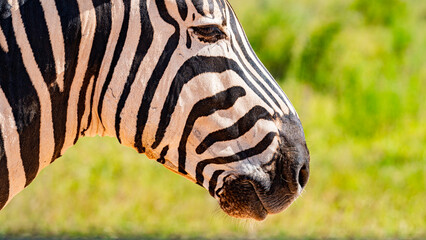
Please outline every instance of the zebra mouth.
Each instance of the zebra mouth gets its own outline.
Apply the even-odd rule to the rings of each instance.
[[[240,218],[251,218],[260,221],[264,220],[268,214],[274,214],[282,211],[291,205],[292,202],[296,199],[299,194],[297,193],[292,193],[288,191],[277,191],[277,189],[270,189],[269,191],[265,191],[261,185],[255,181],[243,176],[241,177],[232,176],[233,179],[225,181],[223,187],[217,191],[217,195],[219,198],[219,202],[220,206],[224,212],[233,217]]]
[[[218,194],[220,206],[224,212],[233,217],[240,218],[252,218],[260,221],[265,219],[268,214],[268,212],[256,192],[255,187],[250,180],[242,178],[238,178],[230,181],[225,181],[223,188],[219,190],[220,193]]]

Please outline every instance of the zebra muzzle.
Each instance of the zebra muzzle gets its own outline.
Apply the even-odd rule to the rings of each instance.
[[[268,214],[268,212],[256,192],[256,189],[251,180],[250,180],[245,177],[236,177],[229,181],[226,181],[222,189],[218,195],[219,201],[220,206],[224,212],[233,217],[240,218],[252,218],[260,221],[261,220],[265,219]]]
[[[223,185],[216,193],[219,199],[219,203],[223,211],[231,216],[239,218],[252,218],[260,221],[266,218],[268,214],[276,214],[288,208],[296,198],[300,195],[308,180],[309,176],[309,154],[304,151],[296,151],[292,149],[280,149],[275,155],[268,166],[263,166],[268,179],[254,179],[249,175],[241,175],[231,174],[225,177]]]

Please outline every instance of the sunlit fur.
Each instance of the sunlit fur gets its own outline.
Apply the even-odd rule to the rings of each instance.
[[[240,195],[237,190],[223,186],[236,183],[233,179],[247,179],[247,191],[256,192],[252,197],[257,198],[268,214],[285,208],[297,197],[304,186],[297,184],[300,165],[292,163],[302,161],[308,167],[309,158],[300,123],[293,107],[281,89],[253,52],[241,26],[228,2],[224,0],[136,0],[128,1],[114,0],[110,2],[79,0],[67,2],[63,0],[28,0],[20,3],[16,0],[1,1],[1,5],[10,7],[5,9],[0,27],[0,61],[10,64],[0,72],[7,74],[9,81],[14,78],[11,71],[13,56],[8,54],[11,48],[20,50],[23,65],[22,70],[26,71],[37,100],[33,110],[40,122],[31,126],[33,119],[17,127],[15,122],[20,115],[12,110],[17,107],[10,98],[12,90],[3,85],[0,92],[2,149],[1,161],[7,161],[8,182],[7,201],[31,182],[38,172],[62,154],[82,136],[104,135],[117,137],[122,144],[131,147],[164,165],[171,170],[203,186],[220,202],[223,209],[232,216],[263,219],[250,211],[244,213],[243,199],[232,203],[229,199]],[[296,186],[285,186],[290,192],[272,200],[286,202],[269,206],[268,192],[277,181],[272,173],[278,165],[277,159],[281,159],[279,164],[296,165]],[[38,52],[30,35],[30,29],[47,29],[46,42],[51,45],[46,52]],[[29,165],[23,152],[22,141],[29,142],[31,137],[38,138],[33,148],[38,146],[38,164]],[[30,5],[38,5],[45,28],[34,26],[25,21],[27,15],[37,15],[37,10],[24,9]],[[79,24],[72,22],[66,22],[61,10],[79,7],[64,14],[78,13]],[[40,130],[34,135],[23,133],[29,128]],[[293,159],[286,159],[288,152],[297,152]],[[64,32],[64,25],[70,31],[74,29],[79,33]],[[55,77],[50,82],[46,79],[51,75]],[[230,192],[227,197],[220,197],[225,192]],[[41,60],[44,53],[49,60]],[[0,200],[0,208],[7,203]],[[72,49],[68,44],[76,42]],[[211,31],[216,35],[206,36]]]

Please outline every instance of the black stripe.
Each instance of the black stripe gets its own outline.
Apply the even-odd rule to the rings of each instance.
[[[243,53],[244,57],[259,75],[262,79],[259,79],[250,71],[246,65],[242,60],[242,58],[239,53],[235,48],[235,44],[231,44],[233,50],[236,55],[246,71],[247,71],[261,88],[265,91],[275,104],[278,108],[282,108],[278,102],[274,96],[269,92],[263,83],[262,80],[266,82],[273,90],[279,97],[281,95],[278,91],[269,80],[263,73],[258,66],[248,54],[243,42],[243,38],[246,39],[246,36],[240,36],[238,31],[237,24],[239,25],[239,22],[235,18],[232,9],[230,9],[231,14],[230,15],[230,25],[235,37],[236,44],[239,45]],[[248,45],[250,45],[247,40]],[[254,57],[256,55],[253,53]]]
[[[17,44],[11,18],[7,18],[0,21],[1,28],[3,29],[9,49],[8,53],[2,52],[0,58],[0,86],[4,93],[12,109],[20,140],[21,156],[26,176],[26,185],[32,182],[38,172],[39,166],[40,130],[40,104],[37,93],[33,86],[29,76],[24,65],[20,49]]]
[[[116,44],[116,46],[110,67],[104,84],[101,91],[99,100],[98,109],[99,118],[102,124],[103,124],[102,117],[102,111],[104,99],[106,92],[108,89],[114,72],[118,62],[124,46],[128,30],[129,21],[130,15],[130,0],[125,0],[123,1],[124,5],[124,16],[118,40]]]
[[[201,161],[197,164],[196,171],[196,181],[199,182],[203,182],[204,180],[203,172],[206,166],[210,164],[227,164],[243,160],[256,155],[260,154],[267,149],[272,142],[274,138],[277,134],[274,132],[270,132],[254,147],[240,152],[234,155],[225,157],[219,157],[205,160]]]
[[[175,31],[168,41],[147,84],[140,107],[137,118],[137,125],[135,137],[135,146],[139,152],[143,152],[146,150],[142,145],[142,137],[146,122],[147,122],[149,110],[155,93],[159,83],[169,63],[171,58],[177,47],[179,43],[180,34],[180,30],[179,25],[169,14],[166,7],[164,0],[156,0],[156,4],[160,14],[161,18],[166,22],[174,26]]]
[[[217,184],[217,180],[220,175],[224,172],[226,171],[222,170],[216,170],[212,176],[209,182],[209,191],[210,195],[214,197],[214,192],[216,188]]]
[[[3,208],[7,201],[9,197],[9,173],[7,165],[7,157],[5,151],[2,132],[1,127],[0,130],[0,210]]]
[[[117,138],[121,142],[120,136],[121,114],[131,90],[131,88],[135,80],[136,75],[141,63],[145,57],[152,43],[153,39],[154,30],[151,23],[148,12],[147,8],[146,1],[140,1],[140,13],[141,17],[142,29],[135,55],[133,61],[129,74],[122,93],[119,100],[117,107],[115,119],[115,129]]]
[[[169,146],[166,146],[166,148],[165,146],[161,152],[160,157],[161,158],[157,159],[157,163],[158,162],[162,164],[165,164],[166,160],[165,161],[165,156],[166,156],[169,149]]]
[[[76,135],[74,140],[74,144],[76,143],[80,134],[80,130],[82,122],[82,118],[86,108],[86,97],[87,89],[90,83],[90,81],[94,76],[93,82],[93,86],[91,94],[91,104],[93,104],[93,97],[95,90],[97,81],[102,63],[106,50],[109,38],[111,31],[112,20],[111,19],[111,4],[109,1],[101,0],[92,0],[95,8],[96,20],[96,27],[91,50],[87,68],[80,91],[79,96],[77,115],[77,130]],[[89,120],[91,117],[90,113]]]
[[[196,0],[192,0],[192,2],[195,8],[200,15],[205,16],[204,9],[203,10],[203,5],[204,1]]]
[[[227,141],[239,138],[246,133],[261,119],[272,120],[273,118],[269,112],[264,108],[260,106],[255,106],[247,113],[235,123],[231,126],[227,128],[219,130],[209,134],[198,146],[196,149],[197,154],[201,154],[205,152],[208,148],[217,142],[223,141]]]
[[[270,106],[264,96],[254,87],[252,82],[246,78],[245,74],[234,60],[222,57],[195,56],[186,61],[179,70],[172,83],[162,111],[159,125],[156,134],[154,143],[152,146],[153,150],[160,145],[170,121],[182,89],[185,84],[195,77],[203,73],[210,72],[220,73],[229,70],[231,70],[238,74],[253,91],[266,103]]]
[[[55,151],[51,161],[53,162],[56,158],[60,157],[65,139],[68,102],[71,87],[76,71],[76,67],[78,63],[79,47],[81,40],[81,23],[80,23],[78,3],[74,0],[55,0],[57,10],[59,14],[64,42],[65,52],[64,92],[60,92],[57,87],[50,89],[50,92],[52,104],[52,114],[55,143]]]
[[[189,50],[190,49],[192,45],[192,40],[188,30],[186,32],[187,35],[187,39],[186,46]]]
[[[179,155],[179,172],[186,174],[185,168],[186,164],[186,147],[189,136],[192,131],[194,124],[198,118],[211,115],[212,114],[219,110],[227,109],[233,106],[238,99],[246,95],[246,91],[241,87],[237,86],[238,87],[232,87],[224,91],[220,92],[215,95],[211,97],[206,98],[197,102],[193,107],[187,119],[180,142],[178,149]]]
[[[56,77],[55,61],[53,55],[53,51],[50,43],[50,39],[46,21],[44,13],[39,0],[32,1],[28,1],[25,5],[20,6],[21,17],[24,25],[28,40],[32,49],[35,59],[43,77],[48,87],[52,87],[57,84],[55,83]]]
[[[186,0],[176,0],[179,13],[183,21],[185,21],[187,17],[188,13],[188,8],[186,2]]]

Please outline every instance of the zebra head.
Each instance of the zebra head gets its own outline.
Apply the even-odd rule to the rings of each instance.
[[[309,173],[309,155],[300,121],[293,107],[281,89],[255,55],[232,9],[226,0],[53,0],[0,0],[0,209],[15,195],[31,182],[39,172],[57,158],[81,136],[98,134],[116,136],[122,144],[133,147],[167,167],[206,188],[226,213],[234,217],[264,219],[269,213],[276,213],[288,207],[298,196],[306,184]]]
[[[144,61],[146,72],[153,72],[142,78],[139,88],[143,89],[143,95],[129,94],[126,106],[117,109],[115,124],[115,134],[122,143],[132,145],[149,157],[155,159],[166,167],[206,188],[214,198],[218,200],[222,209],[233,217],[263,219],[269,214],[277,213],[288,207],[299,195],[307,182],[309,173],[309,155],[300,121],[292,105],[273,78],[255,55],[232,9],[226,0],[154,0],[141,5],[144,20],[141,27],[146,50]],[[133,102],[140,103],[142,97],[142,105],[136,105],[139,111],[131,110]],[[137,125],[131,123],[135,117],[137,111]]]
[[[125,8],[140,8],[133,12],[142,21],[129,29],[136,37],[128,44],[134,44],[136,51],[134,59],[139,59],[137,66],[142,66],[132,75],[136,80],[120,84],[104,85],[98,114],[107,134],[117,136],[121,143],[131,146],[175,172],[206,188],[219,202],[222,209],[233,217],[263,219],[269,214],[277,213],[288,207],[299,195],[306,184],[309,173],[309,157],[302,126],[294,108],[273,78],[255,55],[229,3],[225,0],[150,0],[131,5],[124,0]]]

